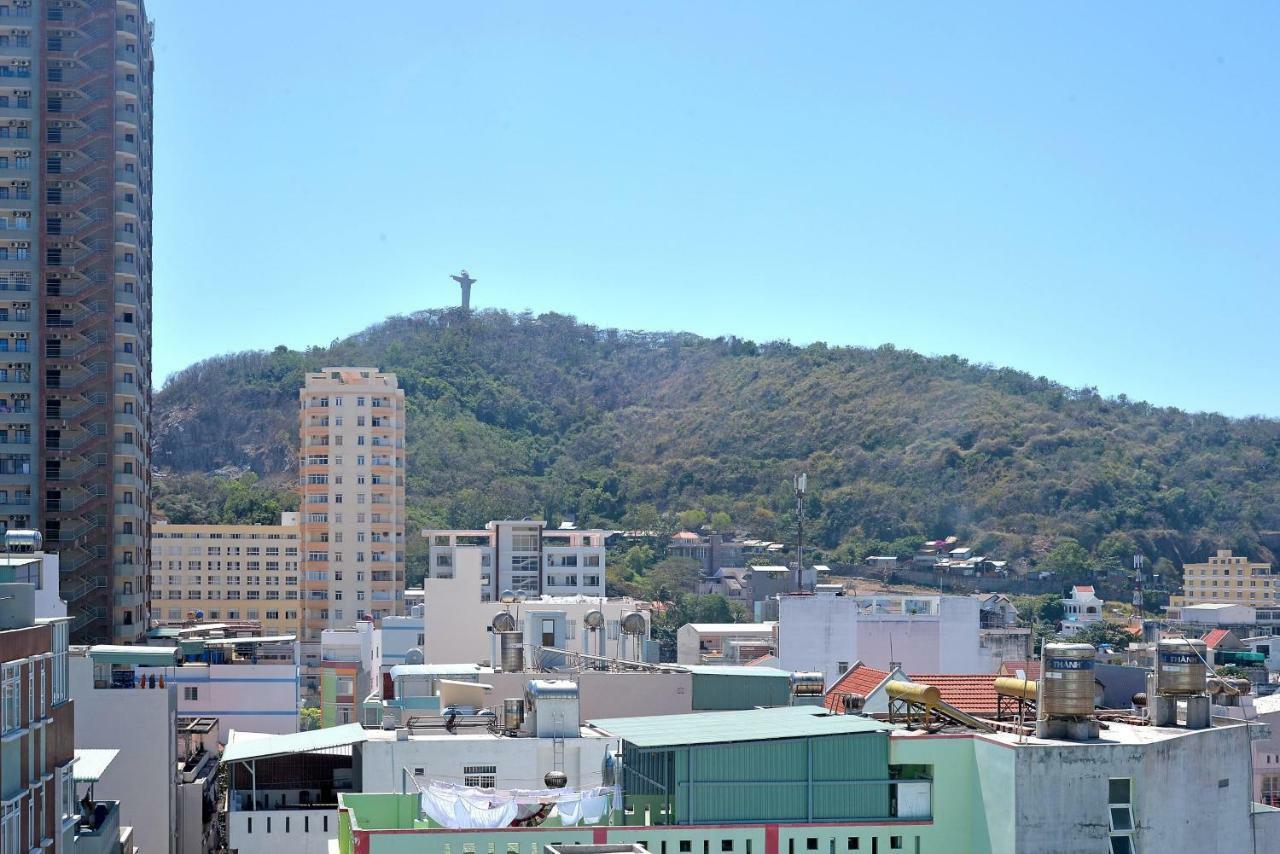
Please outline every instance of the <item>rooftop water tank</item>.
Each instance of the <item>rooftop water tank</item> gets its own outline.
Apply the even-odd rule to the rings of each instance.
[[[1046,644],[1043,651],[1042,678],[1039,683],[1040,695],[1038,710],[1041,716],[1050,718],[1069,717],[1087,717],[1093,715],[1095,691],[1094,676],[1095,648],[1087,644],[1062,643],[1058,644]]]
[[[825,682],[822,672],[798,672],[791,673],[789,678],[792,694],[806,696],[820,695],[824,694]]]
[[[1207,685],[1207,669],[1205,661],[1208,646],[1200,639],[1167,638],[1159,641],[1157,649],[1158,658],[1156,691],[1160,696],[1197,696],[1205,693]]]
[[[4,536],[4,543],[6,551],[39,551],[42,547],[42,535],[39,530],[27,529],[14,529],[5,531]]]
[[[605,620],[604,614],[598,610],[591,610],[586,613],[583,618],[584,625],[588,628],[593,629],[598,629],[604,626]]]
[[[510,632],[516,628],[516,621],[514,616],[508,611],[500,611],[494,615],[491,621],[491,627],[496,632]]]
[[[502,672],[522,672],[524,668],[523,645],[523,633],[519,631],[503,631],[497,633],[499,640],[499,655]]]
[[[646,628],[646,621],[643,614],[637,611],[632,611],[623,616],[621,622],[621,627],[624,634],[633,635],[644,635]]]
[[[415,647],[408,650],[405,654],[404,663],[408,665],[422,665],[425,661],[425,657],[422,649]]]

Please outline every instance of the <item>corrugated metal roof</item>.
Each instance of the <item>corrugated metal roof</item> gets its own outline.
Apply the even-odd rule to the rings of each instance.
[[[283,635],[259,637],[260,636],[233,638],[199,639],[207,646],[225,646],[267,644],[289,642],[296,641],[296,635]]]
[[[89,648],[88,653],[95,663],[120,664],[130,664],[150,666],[177,666],[178,647],[96,645]]]
[[[683,665],[674,665],[695,674],[704,675],[745,676],[789,677],[791,672],[767,666],[737,665]]]
[[[474,664],[423,664],[415,665],[402,664],[393,666],[390,670],[390,675],[394,679],[404,676],[422,675],[439,676],[486,674],[494,672],[492,668],[484,667]]]
[[[238,738],[233,736],[223,752],[222,759],[223,763],[310,752],[353,745],[367,741],[368,737],[360,724],[347,724],[339,726],[303,732],[272,736],[267,738]]]
[[[96,783],[100,780],[106,769],[120,751],[116,749],[77,749],[74,752],[75,760],[73,771],[74,782]]]
[[[638,747],[657,747],[814,737],[893,730],[895,725],[853,715],[833,715],[823,708],[815,706],[792,707],[645,717],[602,719],[590,721],[590,725],[625,740]]]

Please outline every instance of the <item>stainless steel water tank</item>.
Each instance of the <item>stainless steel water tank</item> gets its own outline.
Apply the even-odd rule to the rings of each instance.
[[[605,620],[604,614],[600,611],[594,609],[584,614],[583,621],[586,627],[592,629],[598,629],[604,626]]]
[[[1039,711],[1041,717],[1058,717],[1091,716],[1094,710],[1095,688],[1094,678],[1095,648],[1087,644],[1045,644],[1043,656]]]
[[[806,672],[798,671],[790,674],[789,679],[793,695],[806,696],[823,695],[825,686],[824,675],[820,672]]]
[[[522,672],[524,668],[523,643],[523,633],[519,631],[498,632],[501,668],[503,672]]]
[[[1205,693],[1207,688],[1207,670],[1205,662],[1208,646],[1200,639],[1167,638],[1159,641],[1157,649],[1158,658],[1157,677],[1157,693],[1163,696],[1197,696]]]
[[[514,616],[508,611],[500,611],[494,615],[491,621],[491,627],[496,632],[509,632],[515,630],[516,626],[516,621]]]
[[[510,732],[518,731],[525,720],[525,702],[523,698],[506,698],[503,703],[503,729]]]
[[[621,623],[622,633],[630,635],[644,635],[646,628],[646,621],[644,615],[637,611],[632,611],[623,616]]]

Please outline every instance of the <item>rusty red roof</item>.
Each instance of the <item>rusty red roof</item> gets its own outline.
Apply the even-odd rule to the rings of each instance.
[[[1022,670],[1028,679],[1035,681],[1039,679],[1041,666],[1039,661],[1028,660],[1026,661],[1007,661],[1003,662],[1000,671],[1001,675],[1016,676],[1018,670]]]
[[[944,702],[967,713],[978,716],[994,716],[997,711],[997,697],[994,687],[995,674],[912,674],[910,678],[914,683],[930,685],[938,689]]]
[[[1214,629],[1204,635],[1202,639],[1209,649],[1214,649],[1225,640],[1230,633],[1229,629]]]
[[[824,704],[830,711],[841,711],[841,696],[849,694],[859,694],[865,698],[889,676],[889,671],[879,670],[859,663],[848,671],[828,690],[824,699]]]

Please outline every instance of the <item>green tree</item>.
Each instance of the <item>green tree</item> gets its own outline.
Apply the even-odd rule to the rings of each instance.
[[[1075,540],[1071,538],[1064,538],[1037,564],[1037,569],[1056,572],[1068,578],[1078,577],[1088,570],[1090,563],[1089,553]]]
[[[680,594],[696,593],[701,577],[701,568],[696,561],[686,558],[667,558],[654,565],[643,577],[642,589],[647,597],[656,601],[668,601],[676,599]]]
[[[321,709],[317,707],[304,707],[299,710],[299,727],[300,731],[307,731],[321,728],[321,722],[322,718]]]
[[[733,525],[732,520],[728,513],[723,511],[715,511],[710,518],[710,524],[713,530],[718,533],[732,533]]]
[[[698,509],[690,509],[678,513],[676,518],[681,530],[694,531],[701,527],[706,521],[707,517],[705,511]]]
[[[1121,627],[1115,624],[1104,621],[1098,621],[1089,624],[1069,637],[1072,642],[1085,643],[1094,645],[1109,644],[1116,650],[1125,650],[1134,637]]]

